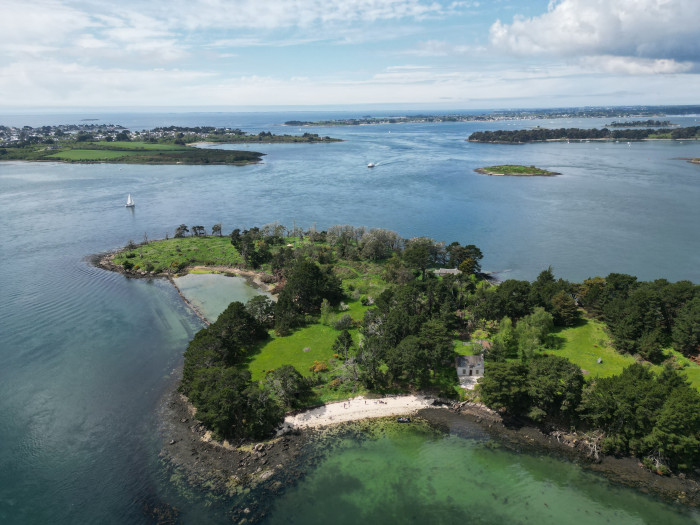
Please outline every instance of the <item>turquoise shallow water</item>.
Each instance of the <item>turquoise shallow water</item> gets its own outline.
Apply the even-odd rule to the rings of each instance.
[[[306,129],[347,139],[344,143],[311,145],[261,145],[255,148],[267,153],[264,164],[246,167],[75,165],[44,163],[0,163],[0,261],[0,294],[0,513],[0,523],[146,523],[143,501],[178,503],[186,523],[225,520],[196,495],[181,499],[159,461],[160,439],[155,433],[157,403],[170,384],[189,340],[201,326],[166,280],[133,280],[94,268],[85,258],[136,240],[172,235],[178,224],[222,224],[225,231],[273,222],[323,227],[338,223],[392,228],[404,236],[423,235],[479,245],[485,253],[484,268],[508,271],[501,276],[532,279],[550,263],[563,278],[578,279],[619,270],[647,279],[659,278],[700,280],[700,206],[700,167],[678,159],[700,155],[698,143],[577,144],[546,144],[516,147],[470,144],[463,141],[472,129],[500,127],[505,123]],[[251,130],[294,131],[270,126],[291,118],[313,119],[317,115],[228,114],[104,115],[102,120],[137,127],[177,124],[226,125]],[[556,178],[496,178],[475,174],[473,168],[504,162],[530,163],[564,173]],[[71,123],[94,115],[33,116],[20,124]],[[389,481],[395,464],[397,480],[408,482],[400,462],[383,464]],[[409,491],[401,490],[395,508],[413,503]],[[578,124],[517,121],[506,125],[573,125]],[[130,211],[123,206],[127,193],[134,195],[137,207]],[[647,498],[649,523],[653,523],[656,501]],[[365,168],[370,159],[378,164],[372,171]]]
[[[249,285],[244,277],[234,277],[218,274],[189,274],[174,279],[178,287],[185,297],[211,322],[215,321],[219,315],[226,309],[234,297],[239,301],[244,303],[258,295],[270,295]]]
[[[579,466],[546,456],[514,453],[498,446],[488,439],[465,438],[454,435],[436,437],[406,430],[361,443],[353,439],[341,442],[305,479],[276,502],[267,521],[272,524],[334,523],[338,524],[371,523],[439,524],[462,523],[495,524],[551,524],[574,523],[582,525],[608,523],[623,525],[664,523],[668,525],[700,523],[700,515],[680,513],[670,506],[661,505],[630,489],[611,485],[601,477],[582,470]]]

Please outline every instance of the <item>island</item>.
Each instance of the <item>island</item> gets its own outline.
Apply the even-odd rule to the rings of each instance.
[[[478,131],[471,134],[466,140],[470,142],[506,144],[523,144],[533,142],[566,141],[630,141],[653,140],[700,140],[700,125],[670,129],[669,128],[621,129],[611,130],[607,128],[598,129],[578,128],[563,128],[553,129],[540,127],[517,130]]]
[[[169,277],[195,270],[249,275],[267,286],[275,299],[260,295],[245,303],[234,302],[193,337],[186,350],[179,388],[168,401],[167,454],[201,474],[204,464],[211,476],[204,482],[220,491],[241,490],[249,484],[264,483],[287,470],[283,463],[309,436],[300,432],[380,416],[380,424],[430,424],[443,410],[484,424],[484,429],[530,444],[535,438],[545,449],[568,450],[614,473],[621,463],[611,456],[628,457],[625,472],[644,487],[681,500],[690,505],[700,505],[700,487],[693,473],[700,463],[700,368],[698,320],[700,313],[700,286],[689,282],[639,281],[633,276],[615,273],[575,283],[556,277],[549,267],[532,282],[517,280],[494,281],[481,267],[482,252],[475,244],[447,243],[424,237],[404,238],[390,230],[339,225],[323,230],[285,227],[276,223],[223,234],[222,226],[180,225],[165,240],[129,242],[125,248],[99,257],[98,266],[140,278]]]
[[[318,143],[325,142],[336,142],[340,140],[309,133],[298,135],[278,135],[263,131],[257,134],[249,134],[239,129],[206,127],[178,127],[174,126],[134,132],[117,125],[84,124],[74,125],[44,126],[37,129],[26,126],[21,128],[0,126],[0,161],[20,160],[77,163],[176,164],[219,164],[242,165],[260,162],[264,154],[254,151],[196,147],[206,144]]]
[[[614,121],[611,123],[606,125],[605,127],[662,127],[677,126],[677,124],[672,124],[671,121],[666,120],[662,121],[650,119],[642,121],[626,121],[622,122]]]
[[[478,168],[474,170],[478,173],[494,176],[551,176],[560,175],[561,173],[541,169],[534,166],[512,165],[497,165],[483,168]]]

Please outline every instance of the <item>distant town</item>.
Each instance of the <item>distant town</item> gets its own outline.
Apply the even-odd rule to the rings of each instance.
[[[366,115],[358,118],[312,121],[291,120],[284,123],[289,126],[338,126],[371,125],[412,123],[490,121],[575,118],[629,118],[654,117],[674,115],[679,116],[700,114],[700,106],[692,105],[684,106],[646,106],[600,107],[564,108],[542,109],[496,110],[477,114],[460,113],[439,115],[381,116]],[[631,126],[640,125],[632,122]],[[650,125],[645,121],[644,125]]]

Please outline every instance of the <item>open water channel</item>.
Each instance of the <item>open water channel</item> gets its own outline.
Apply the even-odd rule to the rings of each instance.
[[[605,121],[430,124],[303,129],[346,139],[345,143],[250,146],[267,154],[263,164],[245,167],[86,165],[0,163],[0,254],[3,265],[0,283],[0,523],[149,523],[143,509],[156,501],[179,507],[183,523],[227,522],[226,505],[211,505],[204,493],[180,486],[160,461],[161,438],[157,434],[156,408],[164,392],[171,386],[188,341],[202,324],[184,305],[168,281],[134,280],[93,267],[86,258],[134,241],[171,235],[178,224],[223,224],[224,231],[274,222],[322,228],[339,223],[389,228],[406,237],[418,235],[478,245],[485,253],[483,267],[508,277],[532,279],[550,264],[557,275],[574,280],[616,271],[653,279],[700,281],[700,168],[678,158],[700,156],[700,146],[694,142],[534,144],[521,147],[465,143],[470,131],[512,126],[601,126]],[[347,441],[296,485],[265,504],[272,522],[376,522],[575,523],[698,523],[699,516],[623,488],[618,488],[568,462],[491,448],[488,439],[458,435],[427,436],[406,431],[370,442]],[[223,125],[252,131],[299,132],[272,126],[289,119],[317,120],[329,114],[259,114],[77,115],[0,115],[0,124],[36,125],[77,122],[87,117],[140,129],[164,125]],[[472,169],[499,163],[531,164],[563,173],[553,178],[487,177]],[[137,201],[134,211],[123,207],[127,192]],[[686,125],[695,125],[692,117],[672,119]]]

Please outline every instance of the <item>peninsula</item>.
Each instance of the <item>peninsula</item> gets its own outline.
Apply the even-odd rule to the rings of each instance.
[[[447,406],[460,415],[488,421],[488,431],[502,427],[500,421],[514,418],[537,432],[544,447],[566,447],[595,461],[606,460],[605,455],[626,455],[646,487],[658,489],[651,473],[686,473],[668,480],[694,487],[691,473],[700,463],[700,367],[697,351],[697,326],[692,322],[700,312],[700,286],[687,282],[638,282],[635,277],[616,273],[575,283],[556,278],[550,268],[532,282],[508,280],[494,286],[481,270],[482,251],[476,246],[439,242],[426,237],[404,238],[389,230],[337,225],[326,230],[287,228],[276,223],[223,235],[221,226],[179,225],[170,239],[133,244],[100,259],[99,266],[137,277],[170,276],[196,269],[239,274],[243,270],[270,289],[276,302],[261,294],[245,304],[233,301],[217,319],[197,333],[187,347],[179,390],[171,397],[166,449],[180,462],[207,461],[213,473],[227,460],[236,477],[258,483],[272,472],[258,468],[269,456],[276,466],[297,440],[298,432],[361,419],[392,416],[384,424],[429,418],[433,405]],[[485,361],[485,371],[472,391],[462,387],[454,364],[467,354]],[[644,321],[661,303],[667,305],[658,326],[650,327]],[[625,411],[646,414],[644,421],[628,420]],[[530,443],[533,433],[524,433],[519,439]],[[698,506],[695,495],[686,502]]]
[[[470,142],[509,144],[523,144],[533,142],[594,140],[599,141],[614,141],[668,140],[700,140],[700,126],[690,126],[671,129],[670,128],[620,129],[611,130],[607,128],[598,129],[576,128],[565,128],[553,129],[540,127],[517,130],[507,130],[481,131],[472,133],[466,140]]]
[[[534,166],[512,165],[497,165],[488,167],[475,169],[474,171],[478,173],[494,176],[551,176],[560,175],[560,173],[537,168]]]
[[[91,163],[164,164],[221,164],[242,165],[260,162],[264,154],[253,151],[195,147],[206,143],[223,144],[304,143],[335,142],[339,140],[310,133],[299,135],[277,135],[264,131],[257,134],[249,134],[239,129],[206,127],[179,127],[157,128],[147,131],[132,131],[117,125],[82,124],[74,125],[44,126],[39,128],[24,127],[20,128],[0,126],[0,161],[14,160]]]

